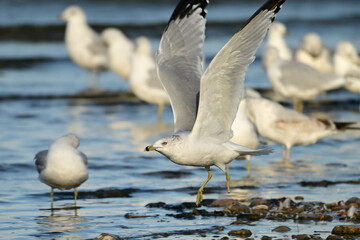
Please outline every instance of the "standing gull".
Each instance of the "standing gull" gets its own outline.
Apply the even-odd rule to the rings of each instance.
[[[318,95],[329,90],[340,88],[344,85],[345,81],[343,77],[331,74],[322,73],[309,66],[299,62],[279,59],[278,51],[274,48],[267,48],[265,58],[267,68],[265,69],[269,80],[277,93],[284,97],[293,99],[294,109],[301,113],[303,109],[303,100],[313,100]]]
[[[345,77],[346,81],[345,86],[349,91],[360,93],[360,59],[358,55],[357,51],[355,47],[352,43],[343,41],[345,42],[340,42],[337,46],[336,51],[334,57],[335,73]]]
[[[230,176],[227,170],[227,166],[232,160],[244,155],[259,155],[268,154],[272,151],[267,149],[253,150],[231,142],[232,132],[231,128],[239,106],[244,86],[245,71],[255,58],[254,54],[262,41],[281,6],[285,0],[269,0],[259,9],[216,55],[204,73],[202,66],[203,55],[202,51],[205,37],[205,21],[207,0],[182,0],[176,7],[162,36],[157,54],[157,66],[160,79],[169,96],[174,116],[175,134],[171,136],[160,139],[152,145],[146,147],[146,151],[154,150],[164,155],[176,164],[203,167],[208,171],[208,178],[198,191],[196,202],[197,206],[203,199],[203,189],[212,177],[210,167],[215,165],[225,173],[228,191],[230,193]]]
[[[307,116],[290,109],[285,108],[281,105],[275,102],[262,98],[247,98],[247,110],[249,118],[255,125],[260,135],[275,142],[283,144],[283,161],[287,163],[289,162],[290,154],[290,150],[292,146],[301,145],[307,145],[315,143],[320,139],[331,135],[337,133],[341,130],[352,129],[350,125],[354,123],[337,123],[327,119],[321,119]]]
[[[108,59],[106,47],[104,43],[96,32],[89,27],[86,21],[86,16],[84,12],[80,7],[76,6],[68,6],[60,16],[60,18],[67,21],[66,29],[65,34],[65,40],[67,48],[69,54],[71,59],[78,65],[88,70],[89,71],[88,78],[90,88],[94,87],[92,80],[92,74],[96,73],[98,81],[98,74],[108,68]]]
[[[170,104],[169,98],[162,85],[159,79],[156,69],[155,61],[150,41],[145,37],[138,37],[135,42],[136,42],[136,49],[133,55],[132,60],[132,66],[129,83],[130,83],[130,88],[135,95],[140,99],[148,103],[154,104],[158,104],[158,120],[161,121],[163,109],[165,104]]]
[[[233,123],[232,128],[233,135],[230,141],[238,145],[244,146],[251,149],[256,150],[259,146],[260,142],[254,125],[249,119],[247,115],[247,107],[246,98],[241,100],[241,101]],[[247,168],[249,174],[250,172],[250,161],[251,155],[245,155],[241,159],[247,159]]]
[[[318,34],[314,33],[308,33],[303,36],[301,41],[300,46],[296,53],[296,59],[297,61],[308,65],[321,72],[326,73],[333,73],[333,63],[331,50],[324,45],[321,38]]]
[[[45,150],[38,152],[35,156],[35,162],[39,175],[40,181],[51,187],[51,202],[53,202],[54,188],[57,188],[61,190],[70,189],[74,188],[74,199],[76,204],[77,194],[77,188],[88,179],[87,158],[85,154],[77,150],[80,144],[79,138],[75,135],[70,133],[57,139],[50,147],[49,150]]]
[[[274,22],[274,23],[269,30],[267,37],[265,49],[263,55],[266,55],[267,53],[266,49],[271,48],[276,48],[279,54],[279,58],[283,60],[292,60],[293,58],[294,53],[293,49],[288,46],[283,36],[288,34],[288,31],[286,27],[283,23],[279,22]],[[267,62],[263,60],[262,59],[262,63],[265,68],[267,67]]]
[[[108,47],[107,50],[109,58],[109,68],[124,80],[128,81],[130,77],[131,69],[131,61],[134,51],[135,47],[133,42],[125,36],[123,32],[115,28],[107,28],[102,32],[101,37]]]

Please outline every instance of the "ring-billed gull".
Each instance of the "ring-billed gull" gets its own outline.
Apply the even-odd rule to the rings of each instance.
[[[135,41],[136,44],[135,51],[132,58],[132,66],[129,83],[130,83],[130,88],[135,95],[140,99],[148,103],[157,104],[158,106],[158,120],[161,121],[163,109],[165,104],[170,104],[169,98],[162,85],[160,81],[156,70],[156,66],[154,56],[152,49],[151,42],[145,37],[138,37]]]
[[[83,10],[78,6],[68,6],[64,11],[59,17],[62,19],[67,21],[65,35],[65,40],[67,48],[69,54],[71,59],[78,65],[88,70],[89,71],[88,75],[89,87],[95,87],[92,81],[92,76],[94,72],[97,75],[95,80],[98,80],[100,72],[106,70],[108,67],[108,57],[106,47],[104,43],[101,39],[99,35],[88,25],[86,20],[86,16]],[[99,82],[96,83],[99,85]]]
[[[352,129],[349,125],[354,123],[337,123],[327,119],[321,119],[307,116],[290,109],[288,109],[277,103],[263,98],[247,98],[247,110],[249,118],[255,125],[260,135],[275,142],[283,144],[283,162],[289,162],[290,154],[290,147],[298,145],[307,145],[315,143],[320,139],[339,132],[339,130]]]
[[[301,113],[303,109],[303,100],[313,100],[318,95],[329,90],[340,88],[345,84],[345,80],[343,77],[331,74],[322,73],[309,66],[299,62],[295,61],[283,60],[279,58],[278,51],[274,48],[267,48],[265,57],[267,58],[264,59],[267,63],[266,73],[270,82],[274,88],[275,91],[284,97],[293,99],[294,109]]]
[[[55,188],[62,190],[74,188],[74,199],[76,204],[77,194],[77,188],[88,179],[87,160],[87,156],[83,153],[77,150],[80,144],[79,138],[75,135],[70,133],[57,139],[57,140],[52,143],[49,149],[38,152],[35,156],[35,162],[39,175],[40,181],[51,187],[51,202],[53,201],[54,189]]]
[[[125,36],[123,32],[115,28],[107,28],[102,32],[101,37],[108,47],[109,64],[109,68],[124,80],[128,81],[130,77],[131,67],[131,61],[134,51],[135,47],[133,42]]]
[[[263,55],[266,55],[267,53],[266,49],[270,47],[272,48],[276,48],[277,49],[279,54],[279,58],[283,60],[292,60],[294,57],[294,50],[288,46],[283,36],[288,34],[288,31],[286,27],[283,23],[279,22],[274,22],[270,29],[269,30],[264,50]],[[267,63],[263,60],[262,59],[262,63],[265,68]]]
[[[300,62],[308,65],[321,72],[326,73],[333,73],[333,63],[331,50],[324,45],[320,36],[316,33],[311,32],[304,35],[301,41],[300,46],[296,53],[296,60]]]
[[[248,67],[255,59],[254,54],[265,36],[278,11],[285,0],[269,0],[259,9],[216,55],[204,73],[202,66],[203,55],[202,51],[205,37],[205,21],[207,0],[182,0],[176,7],[162,36],[157,54],[157,66],[160,79],[169,96],[174,116],[175,134],[171,136],[160,139],[152,145],[146,147],[146,151],[154,150],[164,155],[176,164],[203,167],[208,171],[208,178],[198,191],[196,202],[197,206],[203,199],[203,189],[212,177],[210,167],[215,165],[225,173],[228,191],[230,193],[230,176],[227,170],[227,165],[234,159],[243,155],[261,155],[271,153],[270,149],[252,150],[231,142],[232,133],[231,128],[243,93],[245,73]]]
[[[343,41],[345,42],[340,42],[337,46],[335,53],[334,58],[335,73],[345,77],[346,79],[345,87],[352,92],[356,92],[360,93],[360,59],[358,55],[357,51],[355,47],[352,43]]]
[[[238,145],[244,146],[251,149],[256,150],[259,146],[259,139],[254,125],[249,119],[247,115],[247,107],[246,100],[245,98],[241,100],[241,101],[233,123],[232,128],[233,135],[230,141]],[[247,160],[247,167],[248,173],[250,170],[250,155],[243,156],[243,158]]]

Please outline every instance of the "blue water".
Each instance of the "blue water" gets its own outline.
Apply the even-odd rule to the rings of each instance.
[[[155,106],[137,102],[133,103],[116,99],[97,101],[89,99],[74,99],[58,98],[66,94],[75,94],[87,88],[87,76],[85,70],[79,68],[69,60],[62,37],[42,40],[32,38],[37,34],[27,32],[20,42],[17,38],[0,35],[0,60],[22,60],[32,58],[36,60],[25,67],[5,67],[0,69],[0,238],[9,239],[92,239],[105,231],[125,238],[152,239],[151,233],[163,233],[189,229],[206,229],[216,225],[226,226],[226,231],[207,236],[226,236],[228,231],[236,228],[230,225],[234,218],[210,218],[198,217],[194,220],[181,220],[168,216],[169,210],[146,208],[146,203],[162,201],[171,204],[195,200],[196,189],[201,186],[207,175],[204,169],[176,165],[157,153],[143,153],[144,147],[172,130],[172,114],[170,106],[165,108],[162,125],[157,122]],[[360,195],[359,186],[343,184],[320,188],[300,187],[299,181],[337,180],[356,180],[360,179],[359,142],[360,133],[353,131],[332,136],[313,145],[293,148],[291,156],[294,167],[285,167],[281,163],[282,149],[280,145],[264,141],[276,152],[268,156],[253,158],[250,178],[243,162],[234,162],[231,167],[232,193],[226,194],[225,175],[214,167],[214,175],[207,187],[213,191],[204,195],[205,199],[243,198],[258,197],[269,198],[303,196],[309,201],[333,202]],[[287,38],[288,44],[296,48],[303,34],[311,31],[319,33],[328,47],[334,50],[339,40],[351,41],[360,50],[360,33],[358,29],[360,14],[357,0],[287,0],[277,19],[285,23],[291,33]],[[33,160],[35,153],[48,147],[53,140],[71,131],[81,138],[80,150],[89,156],[89,180],[79,188],[78,210],[73,208],[72,191],[55,191],[54,210],[50,209],[50,188],[39,181]],[[156,50],[162,29],[174,9],[176,1],[153,0],[117,1],[83,1],[77,1],[86,11],[90,24],[95,25],[123,26],[131,38],[148,34]],[[208,64],[211,59],[241,25],[263,1],[249,1],[218,0],[211,3],[208,8],[207,38],[204,50]],[[0,5],[0,27],[7,31],[23,26],[36,27],[65,25],[56,18],[73,1],[17,0],[1,0]],[[308,110],[310,114],[320,114],[339,121],[359,121],[359,110],[347,105],[347,99],[356,99],[358,95],[342,91],[328,95],[329,99],[342,99],[339,106]],[[246,87],[265,88],[271,87],[258,59],[248,69]],[[110,71],[101,76],[102,89],[126,92],[129,85]],[[305,233],[312,234],[314,230],[331,231],[336,222],[322,224],[313,229],[311,225],[288,222],[293,231],[286,234]],[[265,234],[280,237],[284,235],[270,232],[278,223],[261,221],[249,228],[258,239]],[[96,197],[95,191],[109,188],[120,190],[132,189],[129,197]],[[163,176],[162,171],[181,172],[180,177],[171,178]],[[126,219],[126,213],[149,216],[145,218]],[[179,239],[194,239],[192,235],[178,234]],[[256,55],[261,57],[262,46]],[[38,61],[46,57],[49,61]],[[45,99],[40,96],[54,96]]]

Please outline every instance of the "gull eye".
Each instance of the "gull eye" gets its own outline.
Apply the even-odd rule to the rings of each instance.
[[[163,146],[167,145],[167,142],[163,142],[161,143]]]

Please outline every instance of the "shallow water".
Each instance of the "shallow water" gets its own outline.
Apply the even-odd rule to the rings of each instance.
[[[226,236],[228,231],[237,228],[230,225],[234,218],[197,217],[193,220],[177,219],[167,215],[172,211],[145,207],[146,204],[161,201],[171,204],[195,201],[197,188],[201,186],[207,175],[204,169],[176,165],[157,153],[144,153],[142,149],[159,137],[172,131],[172,113],[170,107],[165,108],[162,125],[158,123],[156,117],[156,106],[120,98],[99,100],[78,98],[64,98],[64,95],[73,95],[87,88],[86,72],[75,65],[67,58],[66,50],[57,26],[64,26],[55,17],[73,1],[13,0],[2,0],[0,4],[0,63],[6,63],[0,70],[0,180],[1,184],[0,201],[0,238],[23,239],[39,238],[74,239],[91,239],[106,231],[130,239],[162,238],[160,233],[173,233],[173,238],[194,239],[194,235],[188,235],[182,230],[195,229],[205,229],[208,237],[216,238]],[[207,186],[204,197],[208,199],[234,198],[239,199],[255,197],[270,198],[302,196],[308,201],[333,202],[360,195],[358,185],[340,184],[324,187],[304,187],[298,183],[302,181],[333,181],[360,180],[360,165],[359,132],[351,131],[333,136],[310,146],[294,147],[291,154],[292,167],[281,164],[282,146],[263,140],[276,151],[268,156],[253,158],[251,172],[249,177],[244,160],[231,164],[232,194],[226,194],[225,174],[213,167],[214,176]],[[277,19],[285,23],[291,32],[287,39],[290,45],[297,47],[302,34],[311,31],[318,32],[324,39],[325,44],[333,49],[340,40],[350,41],[360,50],[360,34],[357,23],[360,17],[357,0],[321,0],[287,1]],[[38,181],[33,159],[36,152],[48,148],[52,141],[68,132],[73,132],[81,138],[80,150],[89,156],[89,180],[79,188],[79,199],[74,209],[72,191],[55,191],[53,210],[50,204],[50,188]],[[88,14],[90,23],[99,26],[123,26],[132,38],[149,33],[155,50],[163,28],[177,1],[94,1],[79,1]],[[207,41],[204,49],[208,62],[259,5],[262,1],[228,1],[212,2],[208,9]],[[339,121],[359,121],[358,96],[342,90],[330,93],[327,97],[335,104],[308,108],[309,114],[320,114]],[[321,236],[326,237],[337,221],[316,224],[286,222],[293,230],[285,235],[300,233],[312,234],[316,231],[325,231]],[[247,73],[246,86],[257,88],[271,87],[257,59]],[[102,75],[102,88],[114,91],[127,91],[128,85],[114,74],[109,72]],[[263,235],[283,237],[284,234],[270,232],[279,223],[263,220],[248,228],[259,238]],[[47,25],[43,41],[37,39],[37,31],[20,34],[17,29],[25,25],[34,30]],[[209,230],[216,225],[226,226],[226,231],[216,232]],[[126,218],[127,214],[147,216],[140,218]],[[7,35],[12,29],[17,34]],[[261,57],[261,47],[257,55]]]

